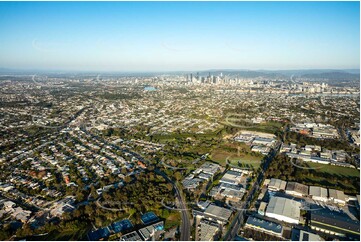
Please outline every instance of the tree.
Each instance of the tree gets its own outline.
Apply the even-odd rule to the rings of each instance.
[[[173,188],[172,184],[168,183],[166,186],[169,191],[172,191],[173,189]]]
[[[174,173],[174,176],[177,181],[179,181],[182,177],[181,173],[178,171]]]
[[[130,183],[131,181],[131,177],[129,176],[125,176],[124,180],[126,183]]]

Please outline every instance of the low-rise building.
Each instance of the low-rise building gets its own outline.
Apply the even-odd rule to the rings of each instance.
[[[200,222],[200,227],[199,240],[202,241],[214,241],[217,233],[220,229],[219,228],[219,224],[218,224],[215,222],[204,219],[203,218]]]
[[[328,193],[326,188],[324,188],[317,186],[310,186],[309,189],[309,194],[312,198],[314,200],[323,202],[327,202],[328,200]]]
[[[135,231],[128,233],[120,237],[120,241],[142,241],[142,240],[139,234]]]
[[[219,223],[223,224],[227,223],[229,219],[232,214],[232,210],[218,206],[211,204],[206,208],[206,209],[204,213],[206,216],[211,218]]]
[[[270,183],[268,185],[268,189],[272,191],[279,191],[283,190],[283,192],[286,188],[286,186],[287,182],[279,179],[271,178]]]
[[[280,224],[276,223],[263,219],[258,218],[251,216],[249,216],[246,222],[245,226],[246,228],[250,228],[258,231],[273,235],[273,236],[282,237],[282,234],[283,228]]]
[[[343,191],[338,190],[334,189],[328,189],[329,199],[333,202],[340,205],[344,206],[346,203],[346,196]]]
[[[267,207],[267,203],[265,202],[261,202],[259,208],[258,209],[258,213],[263,216],[265,215],[266,207]]]
[[[341,237],[352,238],[360,238],[360,222],[357,220],[352,220],[346,213],[334,211],[324,208],[326,209],[320,209],[311,211],[310,219],[309,223],[311,228],[316,231]]]
[[[291,195],[300,197],[309,195],[308,194],[308,187],[309,186],[305,185],[295,182],[288,182],[286,188],[286,193]]]
[[[312,233],[307,231],[294,228],[292,229],[291,240],[294,241],[323,241],[323,240],[318,234]]]
[[[300,220],[300,213],[301,203],[287,198],[279,197],[272,197],[267,207],[266,211],[265,216],[277,219],[278,220],[293,224],[298,224]]]
[[[165,222],[161,221],[154,224],[147,226],[138,230],[139,233],[143,239],[144,240],[151,240],[149,239],[159,240],[159,236],[164,232],[164,223]]]
[[[220,181],[220,183],[225,183],[237,185],[238,184],[241,182],[242,174],[241,172],[232,170],[228,170],[223,176]]]

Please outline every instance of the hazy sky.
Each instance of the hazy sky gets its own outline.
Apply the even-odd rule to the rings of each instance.
[[[219,68],[238,69],[353,68],[359,68],[360,58],[360,10],[359,2],[183,2],[112,2],[105,3],[93,2],[37,2],[33,3],[7,2],[0,2],[0,67],[11,68],[29,68],[59,70],[139,71],[200,70]]]

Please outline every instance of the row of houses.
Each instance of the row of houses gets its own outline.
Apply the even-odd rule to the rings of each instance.
[[[14,219],[25,223],[26,222],[28,221],[32,213],[32,212],[28,210],[24,210],[22,207],[15,205],[17,204],[11,201],[1,200],[0,202],[0,206],[2,203],[2,209],[0,209],[0,218],[7,216],[11,216]]]

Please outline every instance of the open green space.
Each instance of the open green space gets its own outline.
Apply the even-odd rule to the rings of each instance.
[[[299,162],[295,163],[288,157],[279,153],[271,163],[267,173],[267,178],[278,178],[287,181],[295,181],[307,185],[312,185],[341,190],[348,194],[352,195],[359,194],[360,184],[360,174],[358,169],[321,164],[306,162]]]
[[[226,126],[225,127],[225,131],[229,131],[228,127],[232,127],[238,130],[244,130],[262,132],[275,134],[275,133],[280,131],[284,124],[280,122],[272,121],[263,122],[258,124],[251,123],[247,122],[245,122],[241,119],[237,120],[237,118],[235,119],[229,119],[221,123]]]
[[[230,152],[220,150],[216,150],[211,154],[210,158],[222,166],[225,166],[227,163],[227,159],[231,165],[237,166],[239,162],[240,163],[245,166],[251,166],[255,168],[256,169],[260,166],[262,158],[263,157],[257,157],[250,155],[246,154],[242,154],[238,155],[237,154],[233,154]]]
[[[243,130],[255,131],[260,132],[270,133],[274,134],[280,130],[282,128],[283,124],[279,122],[275,122],[271,121],[269,122],[261,123],[249,128],[243,128]]]
[[[213,150],[210,156],[211,159],[216,162],[223,166],[227,165],[227,160],[231,165],[238,166],[238,163],[242,164],[242,166],[250,166],[256,169],[260,166],[263,156],[259,153],[252,152],[249,146],[243,143],[235,142],[229,143],[225,142],[217,148]]]
[[[360,170],[353,168],[343,167],[331,165],[320,164],[316,163],[311,163],[311,162],[307,164],[310,168],[314,168],[318,172],[322,172],[327,173],[331,175],[338,175],[351,177],[360,178]]]

